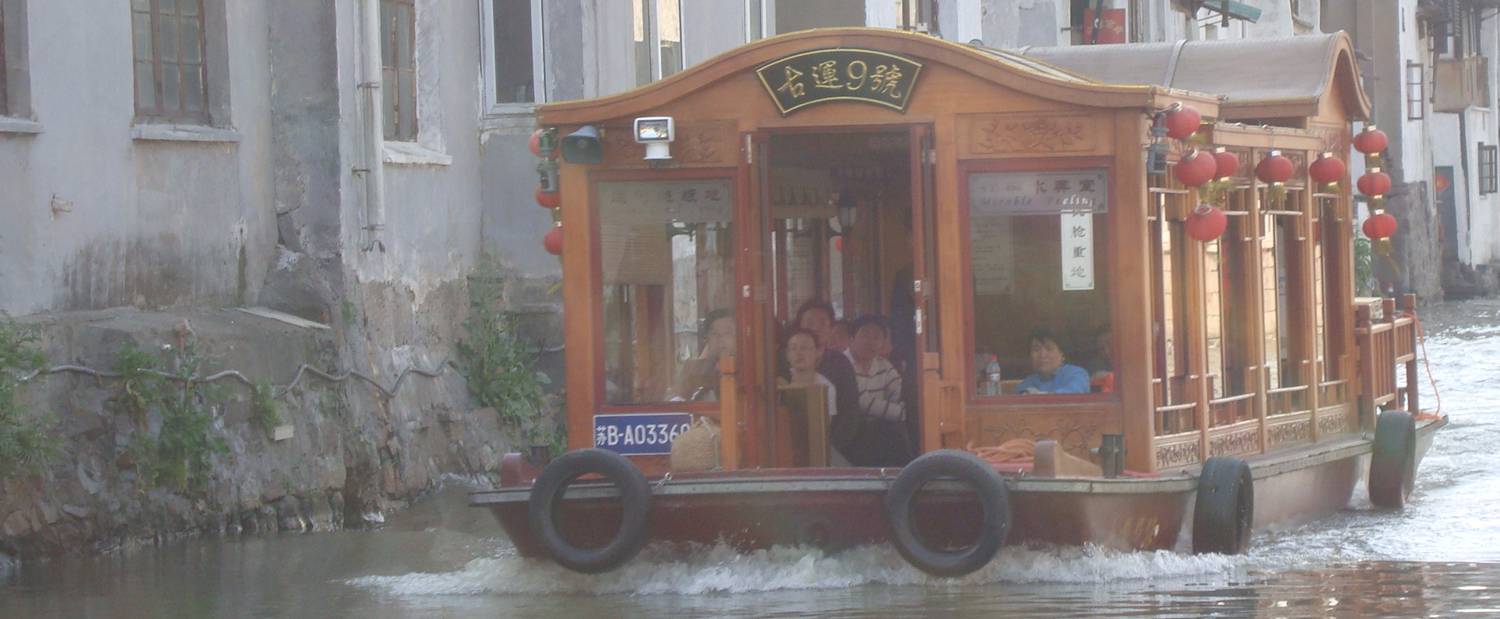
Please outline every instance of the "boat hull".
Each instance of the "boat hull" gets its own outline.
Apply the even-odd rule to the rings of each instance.
[[[649,541],[706,544],[725,543],[742,550],[801,544],[832,550],[888,541],[883,499],[899,469],[771,469],[767,470],[701,473],[654,481],[648,528]],[[1188,550],[1196,483],[1195,471],[1187,470],[1168,477],[1103,479],[1044,479],[1015,475],[1006,477],[1013,519],[1006,543],[1090,544],[1121,550]],[[1255,529],[1314,521],[1348,507],[1352,492],[1367,471],[1371,443],[1365,438],[1351,438],[1268,457],[1250,459],[1255,485]],[[567,492],[556,520],[565,538],[582,547],[603,546],[615,532],[621,516],[613,487],[582,481]],[[935,482],[913,508],[924,538],[939,544],[961,544],[976,537],[980,510],[972,495],[954,482]],[[524,557],[546,556],[546,551],[528,530],[529,473],[515,470],[518,458],[511,460],[513,486],[471,495],[472,505],[489,508]],[[1440,422],[1425,423],[1419,431],[1418,453],[1424,455]]]

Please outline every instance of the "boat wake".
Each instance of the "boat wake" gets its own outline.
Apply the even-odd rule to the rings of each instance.
[[[1248,558],[1217,555],[1192,556],[1168,552],[1123,552],[1094,547],[1005,548],[987,567],[959,580],[933,578],[911,567],[891,546],[866,546],[831,555],[815,548],[781,547],[744,554],[724,545],[686,549],[649,545],[639,557],[617,570],[597,576],[573,573],[550,562],[521,558],[509,547],[496,556],[476,558],[454,572],[360,577],[348,583],[400,597],[457,595],[532,594],[678,594],[743,593],[782,590],[839,589],[872,584],[946,587],[993,583],[1103,583],[1149,579],[1228,579],[1252,567]]]

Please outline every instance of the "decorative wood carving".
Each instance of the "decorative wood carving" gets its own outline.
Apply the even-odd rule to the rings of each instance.
[[[1156,468],[1160,470],[1193,464],[1200,462],[1197,438],[1188,441],[1160,444],[1155,447],[1155,454]]]
[[[967,155],[992,155],[1038,153],[1065,153],[1090,152],[1096,148],[1098,131],[1093,120],[1084,116],[1006,115],[987,115],[968,118],[961,130],[967,139]]]
[[[678,167],[697,167],[733,165],[737,124],[732,119],[681,123],[676,126],[676,139],[671,143],[672,165]],[[633,127],[629,125],[608,125],[603,128],[601,139],[605,155],[605,164],[611,168],[643,168],[649,165],[643,158],[645,146],[634,141]]]
[[[1260,452],[1260,435],[1258,427],[1248,427],[1210,436],[1209,443],[1210,455],[1214,457],[1251,454]]]
[[[992,413],[983,415],[981,423],[981,443],[987,445],[997,445],[1013,438],[1022,438],[1034,440],[1050,439],[1056,441],[1066,452],[1083,457],[1089,457],[1091,449],[1101,442],[1103,433],[1110,428],[1105,425],[1105,415],[1080,415]]]
[[[1323,144],[1322,150],[1346,158],[1351,146],[1352,138],[1351,131],[1347,125],[1332,125],[1316,123],[1311,123],[1309,130],[1320,138]]]
[[[1305,418],[1297,420],[1279,423],[1272,425],[1268,428],[1268,447],[1273,448],[1294,443],[1308,442],[1312,440],[1312,422],[1310,418]]]
[[[1354,432],[1357,425],[1354,421],[1353,416],[1354,409],[1349,405],[1337,407],[1320,409],[1317,413],[1317,425],[1320,438]]]

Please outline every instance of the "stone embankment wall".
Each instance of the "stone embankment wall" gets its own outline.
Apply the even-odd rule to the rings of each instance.
[[[464,306],[462,286],[449,286],[431,295],[420,314],[399,321],[377,316],[375,323],[411,325],[403,333],[372,334],[366,312],[380,304],[368,302],[335,318],[332,327],[301,325],[227,309],[150,312],[126,309],[48,315],[24,320],[40,334],[49,365],[72,364],[108,371],[128,343],[166,360],[190,338],[204,363],[203,374],[235,369],[255,383],[270,383],[279,394],[303,364],[323,370],[360,370],[389,390],[406,367],[440,371],[436,378],[409,373],[393,399],[361,380],[332,383],[306,375],[280,398],[280,414],[293,436],[278,441],[254,420],[253,390],[232,380],[219,383],[223,397],[212,408],[212,433],[222,438],[227,449],[212,456],[212,468],[199,490],[182,492],[143,483],[129,447],[139,434],[160,432],[161,415],[133,416],[121,409],[121,382],[74,373],[44,374],[29,383],[24,396],[31,410],[54,415],[63,453],[42,474],[6,482],[0,488],[0,553],[25,560],[76,551],[89,552],[186,535],[336,529],[377,523],[391,510],[434,487],[443,475],[491,476],[510,441],[494,410],[473,408],[462,375],[448,361]],[[344,340],[355,333],[362,345]]]

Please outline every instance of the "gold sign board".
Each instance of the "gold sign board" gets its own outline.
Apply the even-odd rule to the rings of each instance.
[[[880,51],[852,48],[832,48],[803,52],[782,58],[758,67],[756,74],[784,117],[796,110],[815,104],[833,101],[853,101],[884,106],[904,113],[922,67],[921,63],[908,58]]]

